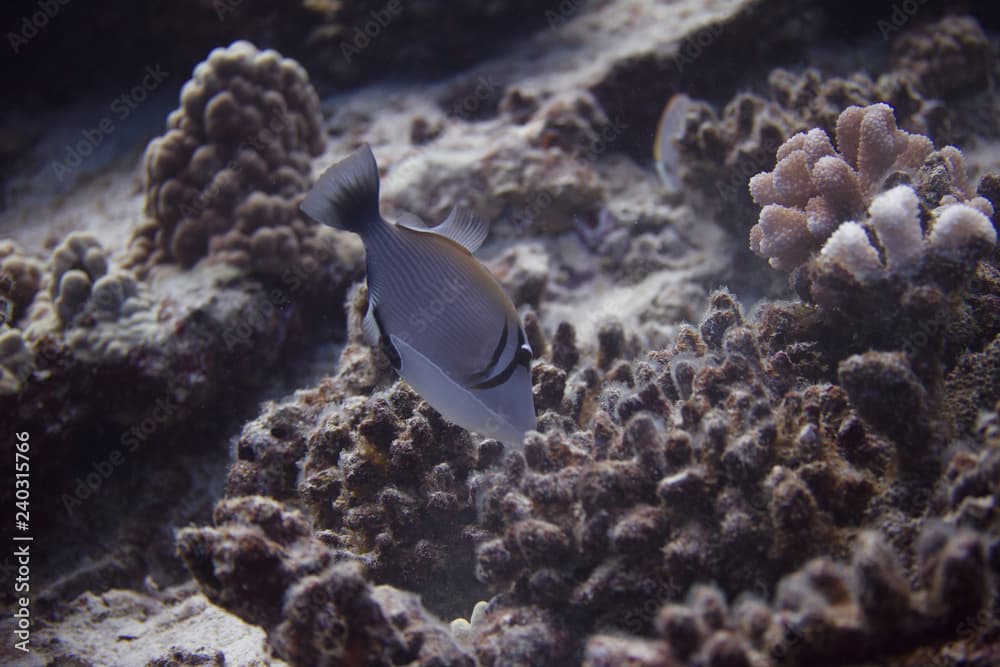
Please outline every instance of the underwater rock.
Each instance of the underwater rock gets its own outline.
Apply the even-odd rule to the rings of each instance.
[[[192,581],[182,585],[161,590],[136,591],[119,588],[81,595],[63,608],[57,621],[39,623],[33,629],[31,645],[34,653],[43,653],[56,663],[78,665],[116,664],[121,665],[149,665],[157,667],[182,667],[266,664],[272,652],[262,631],[219,609],[198,592]],[[7,664],[24,664],[14,654],[0,651],[0,658]],[[122,641],[107,641],[107,637],[129,637]]]
[[[192,78],[181,91],[180,107],[167,118],[168,133],[150,142],[144,158],[147,220],[134,230],[130,243],[130,262],[142,275],[154,265],[171,261],[187,268],[209,253],[248,271],[273,275],[306,260],[324,262],[330,257],[312,257],[325,249],[335,234],[301,218],[296,208],[309,184],[311,158],[323,151],[325,141],[318,99],[301,65],[271,50],[261,51],[241,40],[224,49],[216,49],[195,70]]]

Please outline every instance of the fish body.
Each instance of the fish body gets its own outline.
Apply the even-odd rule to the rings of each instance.
[[[395,224],[382,219],[378,209],[379,176],[376,161],[367,144],[347,158],[327,169],[302,204],[302,211],[319,222],[359,233],[365,246],[368,289],[368,305],[363,325],[367,341],[382,348],[401,377],[447,419],[465,428],[520,448],[526,432],[536,425],[530,378],[531,351],[515,308],[494,277],[472,254],[487,236],[489,226],[473,213],[456,207],[443,223],[430,228],[412,214],[403,214]]]

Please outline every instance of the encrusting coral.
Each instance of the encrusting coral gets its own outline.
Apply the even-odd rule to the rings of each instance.
[[[168,133],[150,142],[144,158],[147,221],[135,229],[130,244],[130,263],[143,274],[153,265],[170,261],[188,267],[209,253],[249,271],[265,274],[278,274],[329,244],[333,232],[301,219],[297,207],[309,183],[311,158],[321,152],[325,143],[318,98],[301,66],[271,50],[259,51],[248,42],[239,41],[224,49],[216,49],[194,70],[193,78],[181,89],[180,107],[168,116]]]
[[[988,629],[991,603],[985,591],[967,587],[967,583],[988,578],[985,545],[975,533],[933,527],[926,532],[919,549],[919,568],[925,573],[920,590],[912,591],[897,555],[875,531],[859,535],[849,567],[823,557],[814,559],[779,583],[772,607],[754,595],[739,597],[731,607],[721,592],[709,586],[694,587],[685,603],[665,605],[658,611],[655,623],[660,640],[627,640],[609,645],[614,638],[598,634],[588,641],[584,665],[621,665],[625,656],[635,656],[628,664],[646,666],[669,664],[718,665],[801,665],[854,664],[924,646],[938,638],[947,638],[951,628],[973,629],[978,635]]]
[[[20,391],[38,360],[49,365],[58,354],[55,350],[62,344],[83,355],[96,351],[110,354],[110,358],[121,358],[129,341],[133,343],[141,342],[143,336],[132,331],[139,321],[147,324],[152,320],[149,304],[139,284],[129,271],[115,268],[109,270],[107,252],[92,234],[74,231],[56,246],[45,264],[14,250],[3,259],[5,297],[9,299],[11,316],[3,326],[0,348],[0,373],[4,377],[0,394],[13,395]]]
[[[3,301],[0,311],[0,324],[12,324],[18,321],[25,312],[41,286],[43,267],[40,261],[26,254],[18,244],[9,240],[2,240],[0,244],[0,297]]]
[[[115,359],[127,353],[125,348],[143,343],[143,332],[148,332],[153,318],[149,300],[142,287],[129,270],[109,267],[107,252],[92,234],[75,231],[65,238],[53,251],[45,267],[39,289],[24,318],[24,337],[34,346],[40,346],[58,332],[75,353],[86,355],[91,352],[108,353]]]

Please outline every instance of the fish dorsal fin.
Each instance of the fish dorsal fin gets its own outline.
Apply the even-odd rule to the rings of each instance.
[[[430,227],[425,224],[417,217],[411,214],[403,214],[395,224],[417,232],[437,234],[457,243],[473,254],[482,244],[489,233],[489,223],[473,212],[463,207],[455,206],[445,220],[436,226]]]

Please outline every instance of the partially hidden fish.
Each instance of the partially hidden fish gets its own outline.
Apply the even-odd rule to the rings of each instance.
[[[663,184],[669,193],[675,194],[681,191],[681,183],[679,174],[680,156],[679,141],[684,135],[687,112],[692,102],[691,98],[682,93],[677,93],[670,98],[661,115],[657,128],[653,149],[655,166]]]
[[[360,234],[365,247],[369,304],[362,325],[369,344],[381,346],[400,376],[447,419],[467,429],[520,449],[526,432],[536,426],[530,374],[531,349],[514,306],[492,274],[473,255],[488,235],[489,224],[468,210],[456,207],[440,225],[429,227],[415,215],[404,213],[394,224],[383,219],[379,211],[379,172],[371,147],[365,145],[325,171],[301,205],[302,211],[318,222]]]

